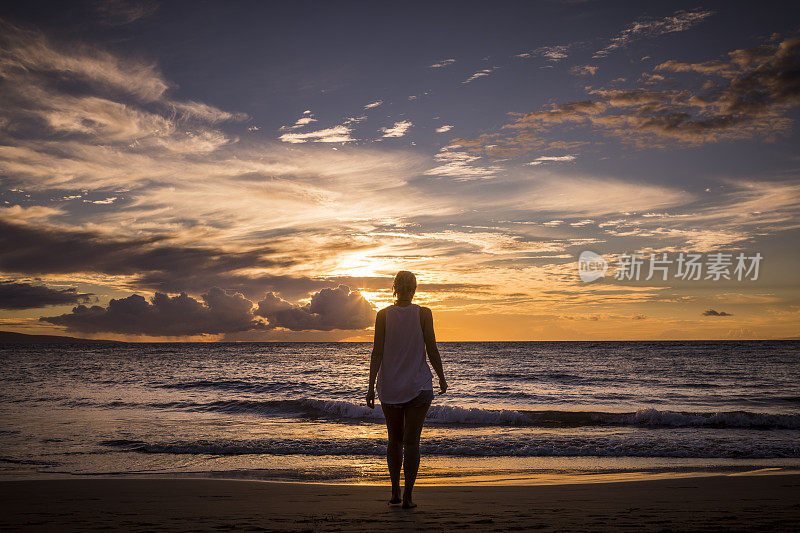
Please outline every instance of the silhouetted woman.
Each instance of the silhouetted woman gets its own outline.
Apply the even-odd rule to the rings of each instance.
[[[426,353],[439,379],[440,395],[448,389],[436,343],[431,309],[411,303],[417,284],[413,272],[399,271],[394,279],[393,292],[397,302],[377,312],[373,349],[371,357],[369,387],[366,399],[368,407],[374,408],[376,377],[378,394],[387,425],[388,435],[387,460],[392,486],[391,504],[402,504],[403,508],[417,507],[412,500],[412,492],[420,462],[419,441],[424,420],[433,398],[432,375],[426,360]],[[401,465],[404,473],[405,485],[401,501],[399,480]]]

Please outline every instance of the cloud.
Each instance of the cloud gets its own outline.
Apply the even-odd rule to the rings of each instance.
[[[585,65],[580,66],[575,66],[570,69],[570,73],[576,75],[593,75],[597,72],[598,68],[597,66]]]
[[[366,109],[370,109],[375,108],[383,104],[383,100],[378,100],[364,106],[363,108]]]
[[[482,166],[475,164],[483,158],[460,150],[458,146],[449,146],[443,148],[433,157],[439,165],[426,171],[425,175],[433,175],[454,177],[457,181],[465,181],[475,179],[483,179],[492,177],[501,169],[496,166]]]
[[[492,68],[482,69],[476,72],[464,81],[463,80],[462,84],[467,84],[477,79],[491,75],[499,67],[490,67]]]
[[[541,175],[524,190],[520,190],[516,206],[534,210],[559,213],[568,213],[574,216],[593,217],[631,211],[644,211],[684,205],[692,200],[692,195],[670,187],[653,184],[633,182],[611,178],[591,178],[553,173]]]
[[[12,309],[16,310],[37,308],[54,305],[86,303],[92,295],[91,293],[79,293],[76,288],[54,288],[43,285],[35,285],[9,280],[0,282],[0,309]]]
[[[563,162],[574,161],[577,157],[573,155],[565,155],[563,156],[541,156],[530,162],[526,164],[530,166],[535,166],[540,165],[547,162]]]
[[[658,72],[679,72],[703,76],[712,75],[714,79],[706,79],[704,83],[687,83],[683,87],[678,80],[646,75],[641,87],[626,89],[587,88],[590,98],[564,103],[555,103],[525,114],[517,114],[515,120],[503,126],[500,131],[471,140],[457,139],[458,143],[476,150],[491,145],[493,153],[512,155],[532,149],[549,147],[543,136],[555,126],[590,127],[608,133],[637,146],[651,148],[663,148],[668,146],[661,141],[672,141],[692,145],[755,137],[769,141],[790,132],[792,120],[787,114],[800,103],[800,89],[794,81],[793,75],[800,60],[800,35],[775,43],[767,43],[754,48],[731,51],[726,61],[687,64],[669,60],[654,67]],[[659,89],[651,85],[664,82],[665,88]]]
[[[724,317],[732,316],[732,314],[723,311],[719,311],[719,312],[713,309],[708,309],[702,313],[703,316]]]
[[[117,197],[109,197],[102,200],[88,200],[84,199],[83,202],[86,203],[90,203],[100,205],[106,205],[114,203],[119,198]]]
[[[681,10],[677,11],[671,16],[661,19],[645,18],[631,24],[610,40],[610,44],[594,53],[593,58],[603,58],[613,51],[626,47],[636,40],[655,37],[669,33],[687,30],[711,16],[715,12],[698,8],[690,11]]]
[[[344,125],[356,124],[361,122],[367,119],[369,117],[366,115],[361,115],[359,116],[346,118],[343,122]]]
[[[382,127],[379,131],[383,132],[383,137],[391,138],[392,137],[400,137],[404,136],[406,132],[413,124],[409,121],[403,121],[395,122],[392,127]]]
[[[439,133],[444,133],[451,130],[454,127],[451,125],[444,125],[435,129],[436,132]]]
[[[111,26],[117,26],[129,24],[141,19],[148,17],[157,11],[159,6],[157,2],[150,0],[135,1],[123,0],[96,0],[92,6],[95,10],[101,22]]]
[[[350,136],[352,129],[344,125],[340,125],[330,128],[304,133],[288,133],[284,134],[279,137],[281,141],[295,144],[308,142],[337,143],[344,143],[358,140]]]
[[[263,287],[272,283],[262,281],[258,283],[240,271],[279,265],[289,265],[289,261],[270,258],[270,250],[266,248],[238,252],[210,247],[198,247],[170,244],[168,236],[163,234],[131,239],[119,238],[97,232],[68,230],[47,226],[37,226],[0,220],[0,249],[5,250],[0,256],[0,270],[32,275],[78,273],[98,273],[115,276],[126,276],[146,287],[186,290],[196,288],[202,283],[227,281],[238,286],[250,284]]]
[[[313,118],[313,115],[309,109],[303,112],[301,117],[297,119],[295,123],[291,126],[282,126],[279,130],[295,129],[302,128],[302,127],[314,122],[317,122],[317,119]]]
[[[568,51],[571,45],[554,45],[550,46],[543,46],[527,52],[523,52],[515,55],[515,57],[522,58],[543,57],[552,62],[557,62],[567,58],[568,56]]]
[[[126,298],[110,300],[108,307],[78,305],[70,313],[48,317],[41,317],[40,321],[66,327],[67,331],[87,333],[113,333],[158,336],[185,336],[228,333],[263,328],[264,324],[252,315],[252,303],[240,294],[229,294],[216,287],[202,295],[202,302],[188,296],[184,293],[173,297],[157,292],[149,302],[144,297],[135,294]]]
[[[313,276],[289,273],[291,267],[311,263],[317,268],[324,268],[325,260],[340,261],[340,255],[367,248],[377,255],[384,244],[382,236],[373,234],[365,241],[366,235],[343,240],[338,229],[316,236],[300,233],[290,233],[282,240],[274,237],[270,243],[240,251],[211,247],[183,246],[171,243],[175,237],[164,233],[146,238],[126,239],[96,232],[69,230],[0,221],[0,271],[39,276],[70,274],[73,279],[81,278],[137,290],[154,290],[158,292],[199,294],[214,286],[237,291],[252,299],[268,291],[292,298],[301,298],[330,285],[343,284],[377,290],[391,286],[391,278],[372,276],[321,275],[316,270]],[[425,285],[425,291],[457,290],[454,285],[430,283]]]
[[[325,288],[314,294],[309,303],[301,306],[294,305],[269,292],[259,303],[255,314],[268,319],[270,328],[285,328],[293,331],[312,330],[327,331],[337,329],[349,330],[366,328],[372,325],[375,319],[375,311],[371,304],[359,293],[344,285],[340,285],[336,288]]]
[[[455,63],[456,60],[452,58],[448,59],[445,59],[430,65],[429,66],[428,68],[435,69],[439,68],[443,68]]]
[[[173,109],[179,114],[181,118],[192,118],[201,120],[208,123],[217,123],[229,121],[239,121],[248,119],[248,115],[244,113],[233,113],[221,110],[215,107],[200,102],[190,101],[181,102],[179,101],[171,100],[166,104]]]
[[[165,80],[155,65],[139,60],[123,58],[84,44],[52,42],[39,31],[21,28],[0,20],[0,72],[4,82],[0,87],[0,98],[9,103],[0,113],[0,124],[10,124],[1,131],[4,135],[3,151],[19,156],[20,146],[11,146],[11,140],[30,145],[45,139],[50,141],[51,153],[57,153],[76,143],[118,150],[183,153],[207,153],[236,140],[209,125],[247,119],[247,114],[227,112],[196,101],[179,101],[169,97],[168,92],[172,85]],[[25,164],[12,155],[6,168],[20,168]]]
[[[19,224],[20,223],[40,222],[45,221],[51,217],[63,214],[63,212],[60,208],[56,208],[45,206],[37,206],[23,207],[18,204],[13,206],[0,208],[0,223],[4,220],[10,222]],[[77,195],[69,199],[81,198]],[[0,235],[0,241],[3,239]]]
[[[107,52],[83,45],[73,43],[68,47],[54,45],[40,31],[24,29],[6,22],[0,19],[0,71],[6,77],[11,76],[15,77],[36,72],[57,74],[67,79],[84,81],[100,88],[109,88],[133,95],[146,101],[155,101],[161,99],[170,86],[154,65],[132,60],[122,59]]]

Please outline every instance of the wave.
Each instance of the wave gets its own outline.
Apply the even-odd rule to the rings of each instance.
[[[501,409],[489,409],[433,404],[425,420],[429,423],[447,425],[506,426],[526,426],[548,428],[596,426],[624,426],[654,428],[702,428],[770,430],[800,430],[800,414],[777,414],[740,411],[718,412],[685,412],[651,409],[641,409],[634,412],[617,413],[593,411],[566,411],[554,410],[544,411]],[[307,399],[258,400],[221,400],[204,403],[189,401],[178,401],[162,403],[136,404],[117,401],[101,405],[104,407],[145,407],[163,409],[294,418],[321,419],[344,422],[379,422],[384,418],[380,408],[371,409],[365,406],[342,400]]]
[[[799,458],[800,451],[794,439],[742,439],[740,435],[731,435],[726,438],[714,437],[700,438],[690,435],[671,438],[612,435],[581,436],[553,434],[531,434],[527,435],[501,435],[490,437],[424,437],[421,443],[421,451],[424,455],[485,457],[640,457],[697,458]],[[193,440],[180,440],[165,442],[149,442],[134,440],[117,440],[101,441],[100,445],[122,451],[153,454],[198,455],[232,455],[383,456],[386,451],[385,438],[322,439],[321,438],[299,438],[269,438],[250,440],[221,439]]]
[[[725,429],[800,429],[800,415],[759,413],[739,411],[729,412],[681,412],[651,409],[640,409],[635,412],[621,413],[574,411],[487,410],[472,408],[467,409],[448,406],[432,406],[429,416],[433,421],[464,423],[488,423],[492,425],[527,425],[541,427],[621,426],[631,426],[652,428],[703,427]]]
[[[253,382],[241,380],[197,380],[196,381],[169,383],[157,383],[153,385],[159,388],[181,390],[204,389],[209,389],[238,392],[261,393],[271,393],[295,390],[298,388],[308,387],[310,384],[306,382],[288,381]]]

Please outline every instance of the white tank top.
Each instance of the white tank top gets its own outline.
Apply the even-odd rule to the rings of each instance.
[[[377,393],[381,402],[394,404],[406,402],[414,398],[423,390],[432,390],[432,374],[426,359],[426,351],[420,319],[419,305],[411,304],[407,306],[392,305],[386,308],[386,325],[383,358],[377,377]]]

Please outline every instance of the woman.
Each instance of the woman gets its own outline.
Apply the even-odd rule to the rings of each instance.
[[[440,394],[446,393],[447,387],[440,356],[436,344],[431,310],[411,303],[417,284],[413,272],[399,271],[394,279],[393,294],[396,298],[396,303],[379,311],[376,318],[374,344],[371,358],[369,384],[366,400],[368,407],[374,408],[376,377],[378,394],[387,425],[388,435],[387,460],[392,486],[392,495],[389,504],[401,504],[406,509],[416,507],[412,500],[412,492],[420,462],[419,442],[424,419],[433,398],[432,375],[425,358],[426,352],[439,379]],[[405,484],[401,501],[399,480],[401,464],[403,468]]]

